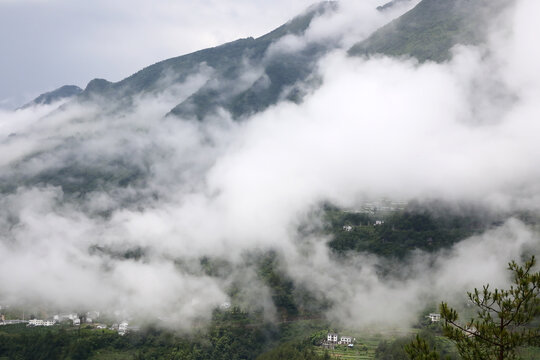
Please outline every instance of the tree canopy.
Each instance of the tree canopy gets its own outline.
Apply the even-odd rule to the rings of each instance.
[[[468,294],[469,301],[477,308],[476,317],[468,321],[462,322],[457,311],[444,302],[440,306],[441,316],[444,321],[443,326],[443,332],[445,336],[454,341],[462,358],[466,360],[495,360],[517,359],[516,351],[519,347],[538,345],[540,337],[540,329],[536,326],[531,326],[531,322],[540,315],[540,272],[532,272],[537,260],[533,256],[521,266],[514,261],[510,262],[508,268],[511,272],[513,282],[509,289],[490,289],[489,285],[485,285],[481,290],[476,289]],[[419,338],[405,348],[411,359],[438,359],[436,352],[429,348],[423,340]]]

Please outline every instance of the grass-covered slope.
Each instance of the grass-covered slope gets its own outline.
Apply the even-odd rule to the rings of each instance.
[[[378,53],[391,56],[411,56],[416,58],[420,61],[433,61],[440,62],[450,59],[450,49],[457,44],[476,44],[481,42],[484,38],[488,20],[504,6],[512,1],[492,0],[423,0],[409,12],[373,33],[369,38],[353,46],[349,51],[349,55],[366,55]]]

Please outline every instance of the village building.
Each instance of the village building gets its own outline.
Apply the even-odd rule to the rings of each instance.
[[[343,225],[343,230],[347,232],[351,232],[353,229],[354,228],[350,225],[345,225],[344,227]]]
[[[431,313],[426,317],[430,318],[431,322],[439,322],[441,319],[441,315],[437,313]]]
[[[121,335],[125,335],[128,331],[128,322],[124,321],[125,322],[121,322],[118,326],[118,334]]]
[[[345,345],[349,347],[354,347],[353,343],[357,340],[356,339],[350,336],[346,336],[344,335],[340,337],[337,333],[328,333],[327,336],[326,341],[323,341],[321,345],[324,348],[329,349],[333,349],[338,345]]]
[[[475,336],[478,332],[477,328],[473,326],[468,326],[463,332],[466,336],[470,338],[471,337]]]
[[[329,343],[336,344],[338,341],[338,334],[336,333],[328,333],[327,338],[327,342]]]

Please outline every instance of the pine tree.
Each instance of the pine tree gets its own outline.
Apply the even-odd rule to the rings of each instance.
[[[407,354],[411,360],[439,360],[440,357],[437,351],[431,349],[426,341],[417,335],[415,339],[409,345],[405,345],[404,349]]]
[[[444,335],[454,341],[462,358],[466,360],[496,360],[517,359],[516,350],[520,347],[540,344],[540,328],[531,326],[530,322],[540,315],[540,272],[531,272],[537,261],[534,256],[522,266],[513,261],[509,263],[509,269],[512,273],[513,283],[508,290],[500,289],[491,290],[487,284],[481,291],[477,289],[468,293],[468,297],[472,304],[477,307],[477,316],[466,323],[461,322],[457,311],[451,308],[444,302],[440,305],[441,316],[444,321],[443,328]],[[411,359],[437,359],[426,357],[433,352],[421,339],[417,340],[408,346],[408,354]]]

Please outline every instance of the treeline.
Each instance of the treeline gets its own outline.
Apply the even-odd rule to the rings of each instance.
[[[256,360],[331,360],[327,351],[322,354],[315,352],[314,348],[311,343],[306,341],[301,343],[286,343],[256,358]]]
[[[251,327],[220,323],[212,325],[209,331],[201,332],[197,335],[183,336],[166,330],[150,329],[121,336],[114,332],[105,330],[85,329],[78,331],[74,329],[40,329],[36,331],[19,326],[19,332],[5,333],[0,328],[0,359],[28,360],[69,359],[75,360],[108,358],[113,359],[164,359],[201,360],[205,359],[228,360],[253,359],[270,348],[269,346],[277,336],[277,331],[269,326]]]
[[[80,329],[67,326],[56,326],[51,328],[37,327],[27,327],[23,324],[0,327],[0,360],[26,360],[71,359],[75,360],[92,359],[131,359],[203,360],[210,359],[214,360],[297,359],[325,359],[324,354],[318,356],[312,345],[319,343],[321,338],[326,335],[326,324],[313,321],[299,321],[283,323],[278,325],[262,321],[258,314],[251,314],[234,307],[227,311],[215,310],[212,321],[207,327],[192,330],[189,335],[156,328],[150,328],[120,336],[115,331],[98,329],[87,326]]]
[[[411,343],[415,336],[410,336],[405,336],[391,340],[384,340],[380,342],[376,350],[375,355],[375,360],[410,360],[410,359],[405,350],[405,346]],[[442,359],[449,360],[456,360],[460,359],[454,344],[437,333],[431,330],[425,329],[418,334],[425,340],[431,348],[436,348],[440,350]]]

